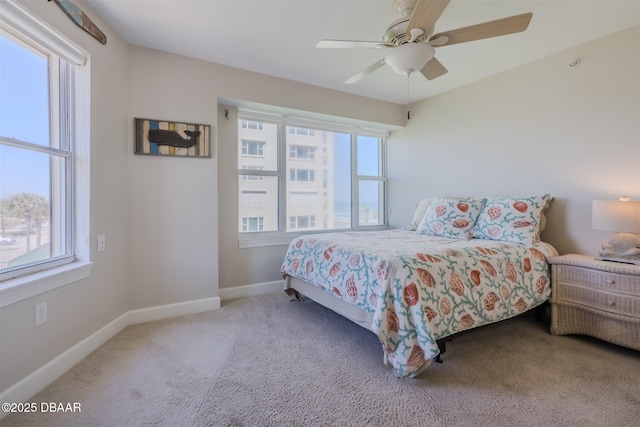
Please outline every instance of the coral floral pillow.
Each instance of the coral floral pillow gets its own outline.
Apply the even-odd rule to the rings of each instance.
[[[483,206],[485,199],[451,199],[441,198],[439,199],[434,199],[429,206],[417,230],[418,234],[447,237],[470,240],[473,236],[471,232],[478,216]]]
[[[541,196],[494,198],[487,199],[472,231],[474,238],[494,240],[500,240],[526,244],[530,244],[539,240],[541,220],[544,211],[553,198],[548,194]]]

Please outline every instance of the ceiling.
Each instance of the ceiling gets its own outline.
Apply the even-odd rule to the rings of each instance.
[[[430,81],[417,72],[408,79],[386,65],[353,85],[341,84],[344,80],[383,58],[385,51],[378,49],[316,49],[315,44],[322,39],[338,39],[379,41],[388,25],[400,16],[394,9],[394,0],[252,0],[171,0],[86,0],[90,7],[129,43],[318,86],[405,105],[426,98],[640,24],[640,1],[636,0],[452,0],[436,24],[436,33],[527,12],[534,15],[526,32],[438,48],[435,57],[450,71],[443,76]]]

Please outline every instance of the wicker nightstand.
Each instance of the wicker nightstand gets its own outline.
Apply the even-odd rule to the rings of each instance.
[[[555,335],[574,334],[590,335],[613,343],[640,350],[640,266],[613,262],[597,261],[592,257],[583,255],[564,255],[548,258],[549,262],[552,266],[551,327],[551,333]]]

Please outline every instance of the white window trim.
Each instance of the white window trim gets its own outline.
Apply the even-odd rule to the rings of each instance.
[[[342,124],[293,116],[288,116],[277,114],[272,114],[246,109],[239,109],[239,115],[246,119],[280,124],[297,127],[305,127],[336,132],[355,134],[385,139],[389,136],[389,131],[363,127],[356,125]],[[320,234],[347,231],[369,231],[386,230],[390,228],[388,224],[365,226],[358,226],[358,218],[352,218],[352,223],[357,225],[353,228],[322,230],[271,231],[246,233],[238,232],[238,245],[239,249],[288,245],[297,237],[308,234]],[[383,167],[384,178],[370,178],[383,182],[385,187],[385,191],[388,198],[388,191],[386,173],[386,141],[382,143]],[[261,170],[261,175],[278,176],[279,172],[275,171],[268,174]],[[286,161],[281,158],[288,155],[285,149],[280,151],[281,162]],[[253,171],[244,170],[240,173],[245,176],[250,175]],[[279,221],[286,222],[287,218],[281,217]],[[281,182],[280,191],[283,191],[284,182]],[[385,221],[389,214],[385,211]],[[351,161],[357,161],[354,155]],[[362,176],[358,179],[368,179]],[[279,226],[284,228],[285,223]],[[352,168],[353,174],[356,170]],[[357,187],[353,190],[357,192]],[[278,208],[283,209],[283,205]]]
[[[243,146],[242,148],[244,152],[244,145],[246,142],[247,146],[247,153],[242,152],[242,156],[244,157],[257,158],[264,158],[264,147],[266,144],[266,142],[258,140],[250,139],[242,140]],[[255,144],[256,148],[257,154],[253,154],[249,153],[249,145],[250,143]],[[259,152],[262,151],[262,153]]]
[[[15,0],[4,0],[0,5],[0,26],[5,27],[14,27],[66,60],[78,65],[75,70],[75,90],[73,90],[75,113],[73,123],[75,134],[73,151],[74,165],[73,199],[75,203],[73,207],[75,219],[75,261],[71,263],[12,279],[0,282],[0,308],[7,306],[43,293],[89,277],[92,265],[90,258],[90,89],[90,54]]]
[[[52,51],[57,55],[74,64],[79,65],[83,65],[89,57],[88,53],[73,42],[60,32],[51,26],[16,0],[4,0],[0,4],[0,24],[19,29],[25,35],[41,44],[44,47]]]

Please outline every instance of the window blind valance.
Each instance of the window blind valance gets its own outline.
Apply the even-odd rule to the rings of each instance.
[[[12,28],[18,29],[24,34],[51,51],[69,63],[76,65],[85,65],[89,54],[60,32],[53,28],[48,23],[15,0],[3,0],[0,4],[0,28],[11,33]]]
[[[333,123],[321,120],[315,120],[307,118],[297,117],[278,114],[273,114],[244,109],[238,109],[238,116],[243,119],[261,121],[284,124],[290,126],[326,130],[335,132],[352,133],[356,133],[360,135],[381,138],[386,138],[390,132],[374,129],[369,129],[355,125]]]

